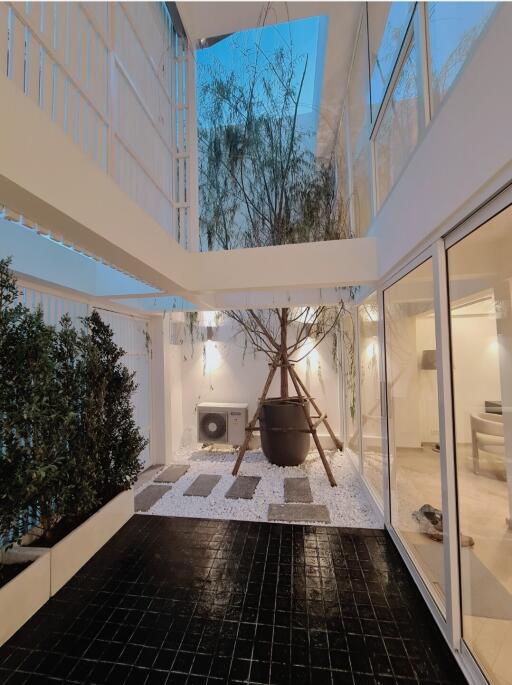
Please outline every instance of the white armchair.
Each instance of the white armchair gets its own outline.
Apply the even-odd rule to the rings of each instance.
[[[472,440],[473,471],[477,474],[479,473],[479,450],[499,456],[504,456],[504,428],[502,415],[482,412],[478,414],[470,416]]]

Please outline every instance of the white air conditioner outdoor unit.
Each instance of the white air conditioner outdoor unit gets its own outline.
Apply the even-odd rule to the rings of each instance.
[[[217,443],[230,444],[234,446],[239,446],[243,444],[248,418],[248,404],[244,403],[201,403],[197,405],[197,430],[198,442],[207,443]]]

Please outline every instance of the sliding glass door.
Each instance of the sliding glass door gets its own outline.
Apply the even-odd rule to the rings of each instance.
[[[447,254],[451,334],[451,344],[459,525],[459,535],[463,638],[491,682],[506,685],[512,683],[512,369],[512,208],[508,208],[449,248]]]
[[[439,436],[433,273],[432,259],[428,259],[384,291],[385,315],[385,334],[390,472],[391,524],[399,536],[443,614],[445,610],[444,585],[444,545]]]

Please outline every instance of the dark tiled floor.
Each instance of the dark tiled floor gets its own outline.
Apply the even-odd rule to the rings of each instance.
[[[0,683],[80,682],[85,683],[160,683],[197,685],[241,682],[283,684],[377,685],[464,682],[394,547],[383,531],[364,531],[321,527],[142,516],[136,516],[34,617],[0,651]]]

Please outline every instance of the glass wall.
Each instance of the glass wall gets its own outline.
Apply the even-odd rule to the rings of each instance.
[[[486,25],[496,6],[496,2],[428,2],[427,7],[427,16],[429,43],[429,58],[431,100],[432,110],[435,112],[443,98],[452,85],[468,57],[475,42]]]
[[[374,293],[358,306],[359,351],[360,408],[361,442],[363,475],[379,503],[383,505],[383,462],[381,422],[382,418],[380,391],[378,332],[379,311],[378,310],[377,295]]]
[[[350,311],[346,311],[342,319],[343,357],[343,387],[345,414],[345,446],[357,460],[359,455],[359,450],[360,444],[358,406],[359,393],[357,381],[357,362],[356,331],[354,318],[354,314]]]
[[[372,120],[375,121],[381,105],[405,35],[414,6],[414,2],[369,2],[368,7],[368,24],[370,63],[371,105]]]
[[[428,259],[384,292],[390,474],[391,502],[391,523],[402,540],[440,608],[444,613],[444,570],[440,465],[435,327],[432,260]]]
[[[423,107],[418,44],[417,37],[413,35],[404,60],[390,96],[385,106],[384,112],[375,137],[375,156],[378,206],[380,207],[386,198],[412,153],[418,141],[420,127],[422,119],[421,112]]]
[[[434,297],[435,290],[443,292],[444,254],[434,249],[422,263],[384,290],[384,335],[382,341],[386,371],[390,522],[445,620],[447,640],[451,640],[450,628],[462,617],[462,638],[491,685],[512,685],[512,463],[512,204],[464,237],[447,239],[448,311]],[[378,299],[375,293],[361,302],[343,321],[346,446],[370,488],[381,503],[388,495],[383,465],[379,381]],[[438,348],[442,342],[449,369],[442,368],[445,385],[441,397],[453,390],[453,402],[447,401],[441,417],[438,396]],[[446,497],[457,509],[450,526],[459,534],[447,537],[448,523],[443,506]],[[460,572],[460,588],[453,584],[449,595],[446,588],[445,561],[450,564],[450,574]],[[440,417],[444,421],[447,434],[454,437],[453,445],[440,445]],[[449,311],[449,321],[441,321],[442,341],[436,336],[436,318]],[[470,671],[476,667],[462,649],[462,657]],[[440,286],[434,289],[434,271]],[[460,652],[459,642],[452,647]]]
[[[509,685],[512,681],[512,467],[512,209],[509,208],[453,246],[448,251],[448,262],[456,458],[459,518],[463,637],[491,682]]]
[[[366,236],[374,213],[379,211],[414,151],[430,116],[425,97],[430,100],[430,112],[434,113],[467,61],[476,42],[498,6],[497,2],[427,2],[424,11],[414,2],[369,2],[364,9],[348,86],[347,109],[347,136],[349,153],[351,220],[353,235]],[[426,41],[418,38],[427,35]]]

